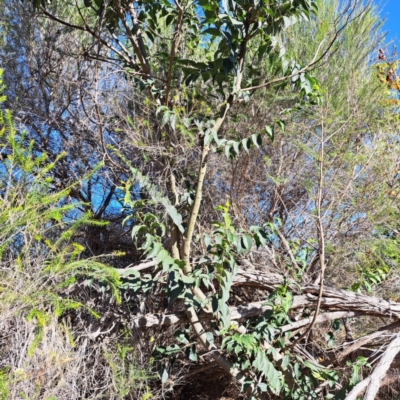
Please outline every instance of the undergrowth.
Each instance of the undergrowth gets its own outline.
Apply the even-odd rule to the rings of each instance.
[[[145,360],[140,363],[135,350],[136,338],[119,327],[100,336],[91,332],[94,323],[103,317],[95,308],[81,301],[79,295],[90,286],[91,294],[96,295],[96,289],[108,295],[107,302],[117,305],[121,303],[119,274],[98,258],[83,258],[84,249],[77,234],[82,227],[101,226],[103,222],[92,220],[90,214],[79,211],[79,204],[70,201],[69,193],[79,182],[63,188],[54,181],[50,174],[64,154],[51,161],[45,153],[38,154],[33,151],[33,143],[27,142],[25,135],[14,127],[10,112],[0,109],[0,322],[0,399],[59,400],[88,399],[148,399],[153,395],[147,383],[153,379]],[[0,100],[0,106],[4,99],[4,95]]]

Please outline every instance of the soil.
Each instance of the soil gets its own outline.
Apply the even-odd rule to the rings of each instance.
[[[190,381],[183,384],[180,388],[175,391],[174,396],[175,400],[244,400],[245,398],[237,385],[231,378],[216,370],[212,376],[210,372],[206,373],[199,373],[198,375],[191,377]]]

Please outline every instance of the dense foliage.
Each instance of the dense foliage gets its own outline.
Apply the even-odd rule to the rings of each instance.
[[[388,384],[396,383],[399,301],[398,177],[399,159],[396,59],[384,45],[378,11],[363,0],[163,1],[98,0],[63,2],[2,0],[0,65],[4,70],[0,146],[0,158],[1,350],[0,394],[1,398],[74,399],[222,398],[352,399],[377,397],[392,398]]]

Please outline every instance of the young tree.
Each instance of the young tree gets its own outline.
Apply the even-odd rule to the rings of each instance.
[[[324,287],[325,280],[341,288],[358,282],[338,283],[340,254],[345,249],[356,265],[355,249],[372,238],[377,225],[384,225],[393,201],[382,196],[395,163],[397,148],[388,149],[390,135],[379,131],[383,119],[390,130],[393,122],[383,118],[385,91],[372,71],[370,58],[379,42],[376,14],[362,1],[222,1],[171,2],[91,1],[68,3],[31,1],[44,26],[62,30],[69,51],[85,68],[75,75],[73,64],[65,67],[71,77],[64,84],[72,92],[68,104],[62,91],[54,92],[57,79],[39,79],[44,104],[40,119],[48,124],[52,113],[59,119],[53,130],[67,148],[66,132],[76,132],[79,139],[70,149],[71,160],[80,159],[74,168],[92,168],[95,159],[103,156],[108,170],[96,181],[104,187],[109,178],[112,186],[98,210],[116,206],[122,197],[126,208],[116,216],[132,231],[137,253],[149,260],[120,271],[125,280],[124,289],[136,292],[142,315],[135,316],[134,325],[141,328],[190,322],[190,326],[176,330],[176,343],[155,348],[162,382],[166,381],[173,361],[184,351],[192,362],[211,359],[255,397],[262,398],[265,394],[295,398],[319,397],[339,379],[338,374],[323,365],[340,368],[351,347],[345,347],[337,360],[314,336],[316,323],[357,316],[362,303],[365,314],[395,315],[398,305],[381,302],[378,313],[376,299]],[[362,360],[348,366],[354,376],[348,383],[344,375],[342,396],[355,382]],[[169,315],[144,315],[151,305],[175,311]],[[289,310],[300,309],[298,322],[291,320]],[[93,211],[99,195],[87,195]],[[74,115],[70,128],[64,129],[67,114]],[[60,108],[47,100],[48,96],[61,103]],[[74,169],[66,167],[64,174],[69,178]],[[152,268],[152,273],[139,275],[139,271]],[[71,63],[69,57],[56,62]],[[303,296],[293,283],[301,285]],[[51,66],[54,55],[46,59]],[[33,118],[25,123],[34,126]],[[248,287],[258,288],[250,294]]]

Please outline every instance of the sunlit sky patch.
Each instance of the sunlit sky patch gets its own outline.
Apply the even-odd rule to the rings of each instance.
[[[378,6],[381,11],[381,16],[386,19],[384,27],[384,30],[388,32],[387,37],[387,41],[391,41],[393,45],[395,45],[399,50],[400,44],[400,0],[374,0]]]

